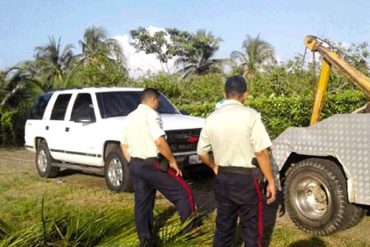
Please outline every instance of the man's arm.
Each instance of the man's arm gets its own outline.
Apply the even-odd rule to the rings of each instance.
[[[202,129],[200,135],[197,147],[197,152],[199,156],[201,161],[212,169],[216,175],[218,172],[218,166],[214,161],[214,160],[209,154],[212,150],[212,148],[207,131],[207,125],[205,124]]]
[[[209,154],[200,154],[199,156],[201,161],[212,169],[216,175],[218,172],[218,166],[210,156]]]
[[[173,155],[171,150],[165,138],[165,133],[162,127],[162,121],[159,114],[157,112],[156,114],[152,114],[148,115],[147,123],[149,128],[150,133],[159,151],[169,162],[170,167],[174,169],[176,171],[176,175],[182,175],[181,171],[178,167],[176,160]]]
[[[256,158],[258,162],[260,168],[263,174],[267,180],[268,181],[267,190],[267,203],[270,204],[276,199],[276,194],[275,183],[271,167],[271,163],[268,151],[267,149],[263,149],[262,151],[254,153],[256,154]]]
[[[129,161],[130,163],[131,157],[128,151],[128,146],[126,144],[122,144],[120,145],[121,149],[121,150],[124,156],[128,163]]]
[[[177,177],[178,175],[182,176],[181,170],[178,167],[177,162],[173,155],[171,150],[167,142],[163,136],[161,136],[155,140],[155,143],[159,151],[169,162],[170,167],[174,169],[176,172]]]

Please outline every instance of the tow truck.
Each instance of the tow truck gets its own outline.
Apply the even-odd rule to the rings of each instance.
[[[311,234],[320,236],[327,235],[352,227],[361,221],[365,214],[365,206],[370,206],[370,121],[369,104],[355,114],[337,114],[320,121],[320,114],[323,107],[330,73],[333,67],[345,74],[366,96],[370,98],[370,78],[346,62],[337,51],[333,50],[326,42],[314,36],[307,36],[304,41],[307,48],[320,54],[322,58],[322,65],[319,79],[316,85],[316,93],[309,127],[292,127],[287,129],[273,141],[272,152],[273,163],[278,172],[283,188],[285,208],[293,222],[301,229]]]

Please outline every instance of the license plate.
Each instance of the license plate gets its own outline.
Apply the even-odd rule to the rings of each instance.
[[[189,158],[189,163],[190,165],[199,164],[201,163],[199,156],[200,155],[190,155]]]

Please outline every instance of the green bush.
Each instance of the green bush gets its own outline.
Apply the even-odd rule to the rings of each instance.
[[[253,98],[246,99],[246,104],[260,112],[267,129],[272,139],[276,137],[287,128],[293,126],[308,126],[312,110],[313,100],[313,96],[295,96],[291,97],[277,96]],[[335,94],[329,94],[323,109],[321,117],[323,119],[335,114],[344,113],[349,113],[362,106],[367,102],[366,96],[358,90],[348,90]],[[181,109],[187,110],[190,114],[195,116],[206,117],[214,110],[216,102],[213,103],[195,104],[187,104],[179,105],[180,110]]]
[[[307,126],[309,123],[313,98],[310,86],[314,78],[310,77],[304,78],[309,73],[294,73],[283,67],[278,67],[269,73],[263,74],[257,74],[249,83],[251,94],[246,104],[261,112],[263,120],[270,134],[271,138],[274,138],[287,128],[291,126]],[[153,87],[158,89],[164,93],[178,108],[186,111],[195,116],[206,117],[214,109],[216,102],[222,98],[225,75],[217,73],[199,76],[191,76],[185,79],[181,79],[178,75],[170,75],[163,73],[136,80],[127,79],[120,82],[117,86],[138,87]],[[31,104],[24,102],[11,109],[3,109],[0,113],[0,145],[23,145],[24,126]],[[321,118],[325,118],[334,114],[341,113],[349,113],[365,104],[366,100],[366,96],[358,90],[346,90],[329,94],[322,112]]]
[[[168,75],[164,73],[159,73],[159,74],[149,77],[140,79],[135,83],[131,86],[138,87],[152,87],[157,89],[164,93],[167,97],[171,98],[179,98],[181,94],[180,84],[179,81],[179,77],[175,75]]]
[[[361,92],[358,90],[345,90],[335,94],[329,94],[327,97],[324,108],[323,109],[321,117],[324,118],[328,117],[334,114],[344,113],[348,113],[352,112],[361,107],[365,105],[368,101],[367,97]]]
[[[139,87],[151,87],[155,88],[159,90],[167,96],[173,103],[178,105],[189,104],[199,104],[216,101],[222,98],[222,94],[225,77],[224,75],[215,73],[201,76],[195,75],[182,79],[177,75],[168,75],[164,73],[161,73],[156,75],[146,78],[139,79],[137,83],[132,84],[132,86]]]
[[[209,74],[201,76],[191,76],[180,82],[180,91],[181,93],[179,99],[173,99],[175,103],[190,104],[198,104],[202,103],[215,102],[222,98],[222,94],[224,86],[225,77],[224,75],[215,73],[216,74]]]
[[[203,117],[207,117],[215,108],[215,103],[205,103],[201,104],[187,104],[179,105],[178,109],[183,110],[187,111],[190,114],[194,116]]]
[[[15,109],[4,111],[0,114],[0,146],[19,146],[23,145],[24,141],[24,126],[27,119],[28,113],[28,109],[23,107],[18,108],[20,109]]]
[[[245,104],[261,112],[262,118],[271,137],[274,138],[285,129],[291,126],[303,126],[309,123],[310,105],[307,98],[301,97],[284,97],[281,96],[277,97],[263,97],[255,99],[251,98],[246,100]],[[192,115],[202,117],[207,117],[215,108],[216,101],[215,103],[194,104],[185,104],[178,107],[187,111]]]
[[[314,88],[313,86],[317,79],[313,74],[308,71],[292,71],[290,67],[284,66],[277,66],[268,73],[259,73],[252,77],[249,81],[249,93],[255,97],[275,95],[278,96],[285,96],[306,95],[312,93]]]
[[[255,109],[261,113],[263,122],[264,122],[269,133],[272,139],[279,135],[283,131],[287,128],[291,126],[307,126],[309,122],[311,103],[311,99],[309,97],[299,96],[287,97],[279,96],[277,97],[264,97],[248,100],[246,104]]]

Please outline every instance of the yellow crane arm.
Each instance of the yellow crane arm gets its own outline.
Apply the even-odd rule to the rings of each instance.
[[[342,72],[361,90],[370,98],[370,78],[366,76],[361,72],[356,69],[343,60],[336,52],[330,50],[324,46],[322,41],[317,38],[313,36],[307,36],[304,41],[307,48],[314,52],[320,53],[323,58],[322,66],[319,80],[317,86],[316,95],[310,122],[311,125],[319,121],[320,114],[323,104],[327,88],[331,67],[332,65]]]

